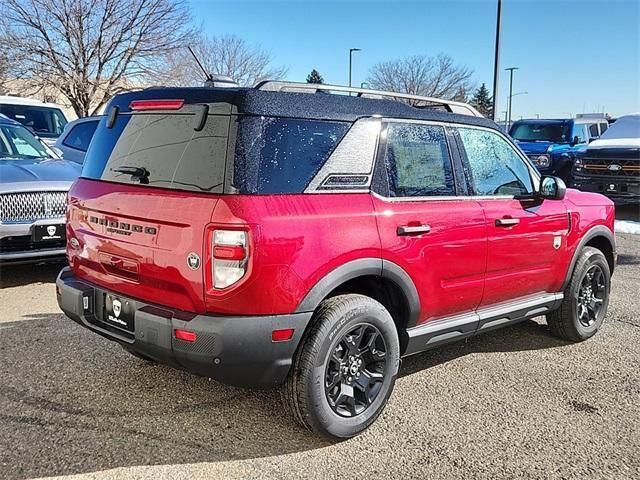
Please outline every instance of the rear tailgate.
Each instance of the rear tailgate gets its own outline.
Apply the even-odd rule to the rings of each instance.
[[[196,313],[205,312],[203,267],[205,230],[223,187],[230,115],[229,103],[191,104],[184,102],[149,104],[149,92],[145,92],[145,103],[143,111],[131,111],[127,106],[136,102],[136,93],[117,97],[112,103],[119,105],[116,115],[110,115],[110,108],[99,125],[89,148],[81,178],[75,183],[69,194],[68,223],[68,254],[71,267],[78,277],[130,298]]]
[[[77,238],[79,248],[68,247],[70,264],[78,277],[129,297],[192,312],[204,313],[203,260],[197,268],[188,265],[188,255],[194,254],[204,260],[204,232],[218,198],[210,195],[188,194],[159,189],[144,189],[143,193],[139,187],[80,179],[73,187],[69,199],[68,239]]]

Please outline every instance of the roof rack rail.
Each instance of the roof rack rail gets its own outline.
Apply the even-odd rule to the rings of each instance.
[[[256,84],[254,88],[258,90],[267,91],[284,92],[307,93],[316,93],[320,91],[329,93],[336,92],[356,93],[358,97],[371,98],[389,98],[399,100],[412,100],[419,103],[424,103],[424,105],[412,105],[417,108],[435,108],[442,107],[449,112],[459,114],[480,117],[484,116],[470,105],[466,103],[423,96],[386,91],[335,85],[319,84],[296,82],[266,80]]]

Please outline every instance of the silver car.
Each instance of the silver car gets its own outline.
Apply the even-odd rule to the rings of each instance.
[[[81,166],[73,162],[56,158],[55,154],[38,140],[30,131],[19,123],[0,114],[0,263],[40,261],[59,258],[65,255],[65,214],[67,193],[71,185],[81,172]]]

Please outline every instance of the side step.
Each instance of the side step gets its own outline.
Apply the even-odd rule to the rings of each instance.
[[[443,319],[432,321],[407,330],[408,340],[407,348],[403,356],[407,356],[478,334],[520,322],[549,312],[558,307],[563,298],[563,293],[545,293],[483,308],[475,312],[471,312]]]

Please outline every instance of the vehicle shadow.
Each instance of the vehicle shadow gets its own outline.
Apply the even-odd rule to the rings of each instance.
[[[539,350],[564,346],[571,343],[554,337],[548,329],[546,323],[538,323],[532,319],[508,327],[489,332],[455,343],[412,356],[404,359],[398,377],[409,375],[450,361],[463,356],[474,353],[505,352],[514,352],[532,350]]]
[[[618,256],[617,263],[619,265],[636,265],[640,264],[640,256],[636,255],[623,254],[619,254]]]
[[[135,358],[115,344],[97,336],[59,315],[54,314],[27,322],[16,322],[1,325],[0,349],[3,353],[0,369],[3,381],[0,387],[0,432],[4,445],[14,445],[11,449],[0,449],[0,478],[18,478],[75,474],[127,466],[216,462],[273,456],[326,447],[331,444],[314,436],[296,424],[283,409],[277,392],[243,390]],[[408,358],[403,363],[400,375],[407,376],[473,352],[513,351],[550,348],[566,344],[550,336],[544,325],[531,321]]]
[[[0,289],[20,286],[37,283],[54,283],[59,272],[66,264],[66,259],[61,261],[36,264],[0,265]]]
[[[0,323],[0,432],[1,444],[12,448],[0,448],[0,478],[23,478],[84,473],[126,466],[215,462],[272,456],[325,447],[329,444],[297,425],[282,408],[278,392],[243,390],[133,357],[117,345],[86,330],[59,314],[34,315],[34,320]]]

